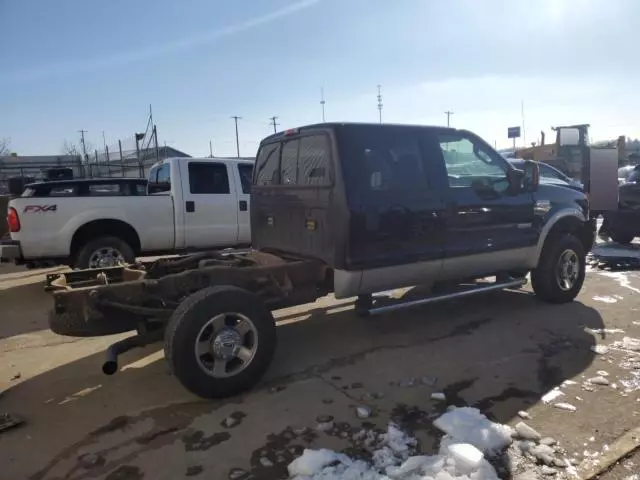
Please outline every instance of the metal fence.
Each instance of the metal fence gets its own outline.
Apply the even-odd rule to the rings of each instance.
[[[6,195],[10,193],[10,183],[16,179],[22,178],[23,183],[43,179],[46,171],[55,168],[71,168],[74,178],[118,177],[139,178],[145,178],[151,165],[164,158],[175,156],[177,151],[170,148],[158,146],[156,127],[149,120],[145,133],[138,133],[130,137],[123,139],[112,145],[104,147],[102,151],[87,152],[85,158],[81,155],[60,155],[21,157],[0,157],[0,195]]]
[[[136,134],[111,145],[106,145],[102,151],[95,150],[86,162],[89,168],[88,177],[117,177],[142,178],[146,177],[149,167],[162,158],[166,158],[168,153],[166,148],[158,147],[157,130],[149,118],[145,132]]]

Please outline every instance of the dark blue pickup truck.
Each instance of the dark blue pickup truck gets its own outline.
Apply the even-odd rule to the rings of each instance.
[[[272,309],[311,302],[330,293],[337,298],[356,297],[356,312],[371,315],[489,291],[524,286],[529,275],[536,295],[548,303],[572,302],[581,289],[585,276],[585,256],[593,244],[595,231],[586,195],[579,190],[539,183],[539,166],[527,161],[517,170],[488,144],[472,132],[448,128],[398,125],[334,123],[296,128],[267,137],[261,142],[254,170],[251,203],[252,251],[239,253],[210,252],[125,266],[50,275],[47,283],[55,302],[49,325],[57,333],[75,336],[111,334],[136,329],[138,334],[110,346],[103,369],[108,375],[116,372],[118,353],[164,338],[165,356],[183,386],[202,397],[222,397],[254,386],[267,369],[274,352],[276,337]],[[375,302],[372,293],[420,284],[432,287],[430,296],[399,303]],[[473,281],[490,277],[496,280],[490,283]]]

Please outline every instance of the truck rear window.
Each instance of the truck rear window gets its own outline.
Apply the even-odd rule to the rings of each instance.
[[[331,184],[331,151],[329,137],[324,134],[308,135],[261,146],[256,163],[256,185],[281,185],[307,187],[305,186],[326,186]]]

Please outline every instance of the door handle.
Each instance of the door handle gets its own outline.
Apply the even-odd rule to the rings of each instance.
[[[195,202],[193,201],[187,201],[185,202],[186,212],[190,213],[195,212]]]
[[[240,200],[239,203],[239,210],[242,211],[247,211],[248,209],[248,202],[245,200]]]

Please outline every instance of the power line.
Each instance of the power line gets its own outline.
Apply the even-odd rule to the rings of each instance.
[[[236,116],[231,116],[232,120],[233,118],[235,122],[236,145],[237,149],[237,158],[240,158],[239,136],[238,129],[238,120],[243,118],[242,117]]]
[[[381,91],[381,85],[376,86],[378,90],[377,101],[378,99],[377,107],[379,111],[379,122],[382,123],[382,111],[383,107]]]
[[[325,107],[324,90],[322,86],[321,89],[321,98],[320,102],[322,111],[322,122],[325,123]]]
[[[451,111],[445,111],[444,113],[446,114],[447,118],[447,127],[450,127],[450,116],[451,116],[455,113]]]
[[[269,117],[273,126],[273,130],[275,134],[277,131],[277,126],[280,124],[275,121],[280,117],[276,116],[271,116],[273,117]]]

